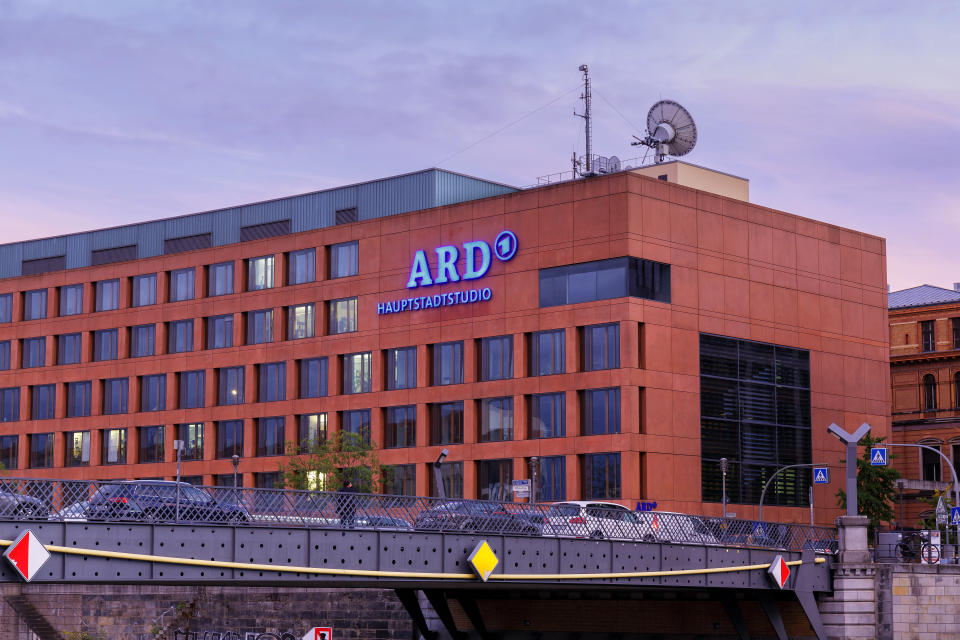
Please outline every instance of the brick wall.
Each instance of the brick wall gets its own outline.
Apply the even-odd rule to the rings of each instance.
[[[960,638],[960,565],[893,565],[891,572],[892,640],[943,640]]]
[[[20,590],[32,606],[65,638],[69,632],[86,632],[91,640],[193,640],[193,635],[176,634],[177,630],[197,632],[196,640],[214,638],[247,640],[247,634],[272,633],[279,635],[288,632],[298,639],[312,626],[333,626],[337,640],[386,640],[411,637],[412,622],[392,590],[247,587],[211,587],[44,585],[14,585],[9,594],[6,586],[0,601],[0,640],[34,640],[25,623],[10,604],[9,597]]]

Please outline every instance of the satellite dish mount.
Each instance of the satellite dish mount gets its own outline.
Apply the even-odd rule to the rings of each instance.
[[[696,143],[697,133],[695,122],[689,112],[680,104],[671,100],[661,100],[653,105],[647,115],[647,134],[643,139],[634,135],[635,141],[630,144],[634,146],[643,145],[654,150],[656,164],[662,163],[669,156],[680,157],[692,150]]]

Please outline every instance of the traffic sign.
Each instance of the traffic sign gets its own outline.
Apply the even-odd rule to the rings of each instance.
[[[468,558],[468,563],[485,583],[499,563],[498,558],[486,540],[482,540],[474,549]]]
[[[960,525],[960,507],[952,507],[951,509],[950,524],[955,525]]]
[[[949,520],[949,512],[946,506],[943,496],[940,496],[937,503],[935,512],[936,522],[939,525],[947,524]]]
[[[791,572],[788,566],[781,556],[779,555],[774,558],[767,570],[768,573],[778,587],[782,590]]]
[[[870,462],[871,466],[887,466],[887,447],[871,447]]]
[[[301,640],[333,640],[332,627],[315,627],[303,635]]]
[[[3,555],[27,582],[31,581],[43,565],[50,557],[50,553],[35,535],[28,529],[15,540]]]
[[[519,498],[529,497],[531,486],[531,481],[528,479],[512,480],[512,490],[516,497]]]
[[[830,471],[829,467],[814,467],[814,484],[829,484],[830,480]]]

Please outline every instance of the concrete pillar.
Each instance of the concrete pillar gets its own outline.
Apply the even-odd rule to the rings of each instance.
[[[829,639],[877,639],[876,588],[876,565],[872,564],[867,543],[867,527],[870,520],[864,516],[841,516],[837,521],[839,540],[839,555],[833,571],[833,592],[831,596],[821,598],[818,604],[825,630]]]

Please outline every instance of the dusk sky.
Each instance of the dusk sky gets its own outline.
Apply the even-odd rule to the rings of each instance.
[[[537,176],[568,170],[571,151],[583,152],[582,121],[571,114],[580,107],[578,65],[589,64],[594,84],[595,152],[625,159],[640,155],[630,136],[641,134],[649,106],[663,96],[687,106],[699,126],[698,146],[685,160],[749,178],[752,202],[887,237],[889,282],[894,290],[924,283],[948,287],[959,278],[960,199],[958,192],[960,132],[960,4],[932,2],[474,2],[160,1],[0,1],[0,243],[166,217],[342,185],[437,166],[519,186],[535,184]]]

